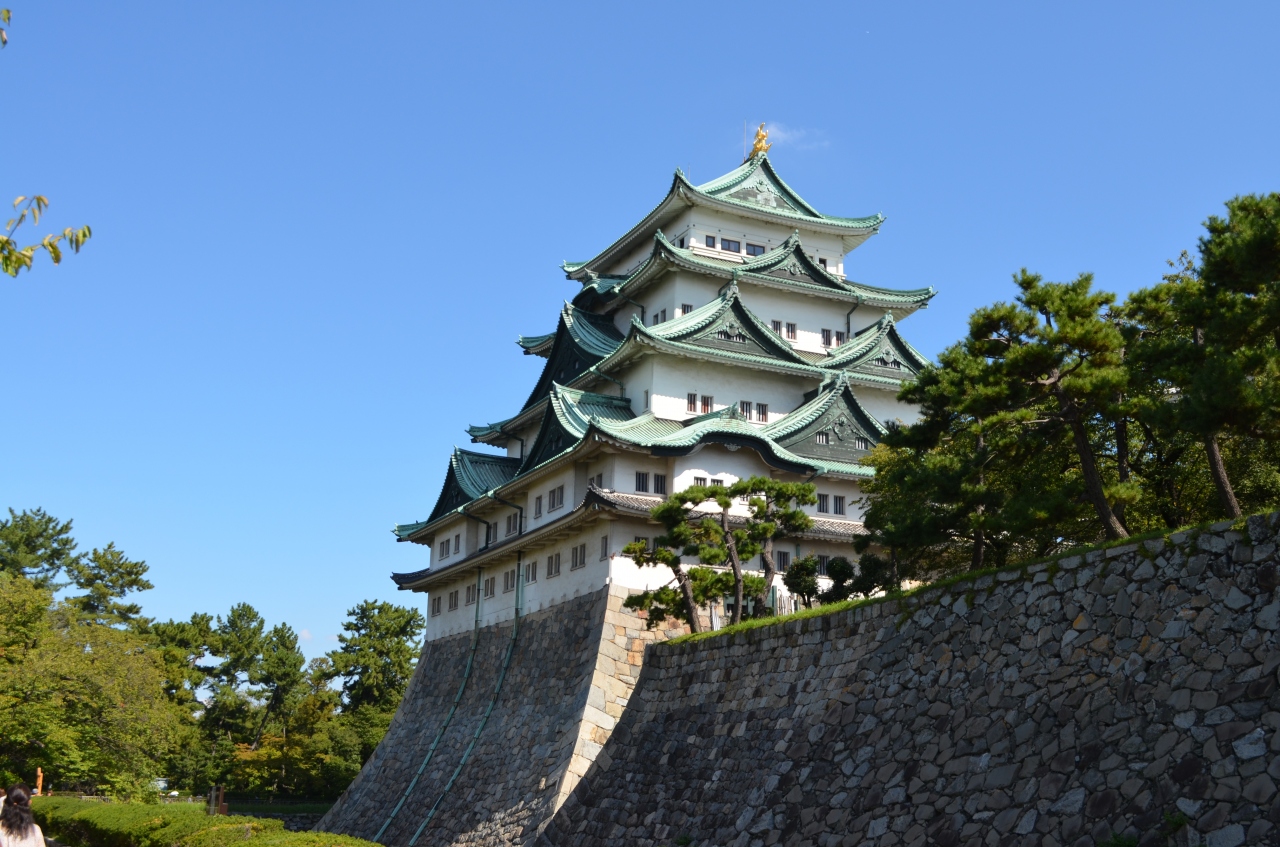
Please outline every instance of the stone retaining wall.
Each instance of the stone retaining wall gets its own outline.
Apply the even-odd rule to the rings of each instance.
[[[1242,532],[1225,525],[978,578],[916,596],[707,640],[649,647],[640,681],[618,726],[539,840],[548,845],[695,845],[817,847],[865,845],[1101,845],[1109,843],[1238,845],[1279,843],[1280,717],[1276,535],[1277,515],[1250,518]],[[521,764],[513,760],[493,784],[507,786]]]
[[[317,825],[318,830],[373,839],[403,796],[405,801],[380,840],[383,845],[406,845],[437,801],[439,807],[417,841],[417,847],[452,844],[528,844],[585,774],[624,709],[639,673],[645,644],[670,633],[646,632],[643,622],[621,607],[627,592],[607,587],[523,618],[501,693],[494,699],[498,675],[511,638],[511,621],[479,630],[472,672],[457,710],[428,765],[407,797],[405,793],[450,710],[472,649],[472,633],[461,634],[425,643],[415,674],[384,740],[342,797]],[[492,704],[492,710],[452,788],[444,790]]]

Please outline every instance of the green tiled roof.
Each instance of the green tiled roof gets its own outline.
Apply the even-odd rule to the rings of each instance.
[[[582,262],[564,262],[561,267],[569,278],[584,281],[597,266],[628,251],[638,241],[648,237],[684,209],[697,205],[726,208],[746,214],[766,217],[804,227],[839,234],[852,244],[846,243],[847,250],[876,232],[885,219],[882,214],[856,218],[823,215],[806,202],[778,176],[766,154],[760,154],[728,174],[699,186],[694,185],[677,169],[667,195],[628,232],[592,259]]]
[[[402,527],[411,527],[404,530],[408,535],[453,510],[512,480],[515,476],[520,465],[520,458],[464,450],[455,447],[437,503],[427,521],[404,525],[398,525],[394,531],[400,537],[407,537],[401,533]]]
[[[844,344],[832,350],[829,358],[818,365],[826,370],[843,369],[858,371],[866,369],[869,362],[883,349],[889,349],[907,365],[907,375],[914,375],[930,362],[902,338],[890,313],[886,313],[880,320],[858,332]]]
[[[553,383],[549,397],[548,414],[544,415],[538,432],[519,470],[521,475],[576,447],[588,430],[591,423],[598,421],[620,422],[634,418],[629,399],[572,389]]]
[[[883,436],[888,430],[872,415],[865,410],[852,392],[849,373],[842,371],[837,373],[820,388],[815,397],[781,419],[767,425],[764,429],[765,434],[774,439],[781,439],[798,432],[818,420],[834,405],[843,399],[856,404],[865,418],[874,428],[876,436]]]
[[[526,354],[540,354],[544,352],[549,352],[550,343],[554,340],[557,333],[554,332],[542,335],[530,336],[519,335],[516,343],[523,349]]]
[[[880,288],[850,282],[829,272],[805,253],[799,234],[795,233],[778,246],[744,263],[718,260],[675,245],[659,230],[655,233],[652,254],[628,276],[593,277],[574,298],[574,302],[583,305],[614,302],[621,297],[639,296],[637,292],[672,267],[682,268],[726,279],[735,278],[741,281],[814,293],[848,302],[909,311],[925,306],[936,293],[932,287],[910,290]]]

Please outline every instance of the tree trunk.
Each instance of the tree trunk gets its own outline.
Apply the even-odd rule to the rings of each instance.
[[[734,597],[735,607],[731,619],[731,624],[740,623],[743,617],[744,594],[743,575],[740,561],[735,541],[729,528],[729,508],[725,507],[722,511],[721,517],[726,546],[734,578]]]
[[[1086,496],[1094,507],[1108,538],[1114,540],[1130,537],[1128,533],[1116,516],[1106,498],[1101,476],[1097,467],[1092,447],[1089,442],[1086,430],[1073,403],[1067,398],[1059,385],[1055,385],[1054,392],[1063,418],[1068,424],[1072,432],[1075,448],[1081,463],[1081,469],[1084,480]]]
[[[756,598],[758,605],[763,606],[766,602],[774,581],[776,570],[773,554],[773,537],[769,536],[764,542],[761,552],[761,559],[763,567],[764,585],[763,592]]]
[[[698,611],[689,577],[682,569],[676,568],[676,578],[684,599],[689,619],[690,631],[695,634],[702,631],[698,617]]]
[[[890,577],[892,585],[892,592],[895,593],[901,590],[901,579],[899,574],[898,561],[896,547],[890,547]]]
[[[983,566],[985,542],[983,522],[985,508],[984,504],[980,503],[975,507],[975,514],[977,518],[974,534],[971,564],[971,570],[979,570]],[[985,483],[985,442],[983,434],[979,428],[976,453],[979,459],[977,484],[980,491],[984,491]]]
[[[1130,471],[1128,433],[1128,422],[1126,417],[1122,414],[1117,418],[1114,429],[1116,442],[1116,452],[1118,480],[1121,484],[1130,480]],[[1125,503],[1121,502],[1116,505],[1114,510],[1118,521],[1127,528],[1125,517]]]
[[[1204,439],[1204,445],[1212,478],[1223,510],[1229,518],[1240,518],[1242,514],[1231,483],[1226,471],[1217,440],[1216,436],[1209,436]]]

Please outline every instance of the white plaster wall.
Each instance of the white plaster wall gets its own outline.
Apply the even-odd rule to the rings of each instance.
[[[817,387],[819,381],[738,367],[667,355],[648,357],[652,368],[649,387],[653,412],[658,417],[681,420],[700,415],[702,410],[691,414],[687,411],[687,394],[692,392],[715,397],[714,410],[721,410],[742,400],[769,404],[769,421],[777,420],[802,404],[804,394]]]
[[[898,402],[896,391],[877,389],[859,385],[854,387],[855,395],[867,411],[884,424],[896,419],[900,420],[905,424],[914,423],[919,417],[919,408]]]

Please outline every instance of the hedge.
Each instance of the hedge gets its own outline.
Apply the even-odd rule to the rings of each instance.
[[[371,842],[346,836],[315,832],[289,832],[284,829],[282,821],[241,816],[209,816],[201,804],[156,804],[99,802],[57,797],[33,797],[32,811],[45,834],[71,847],[233,847],[371,847]]]

